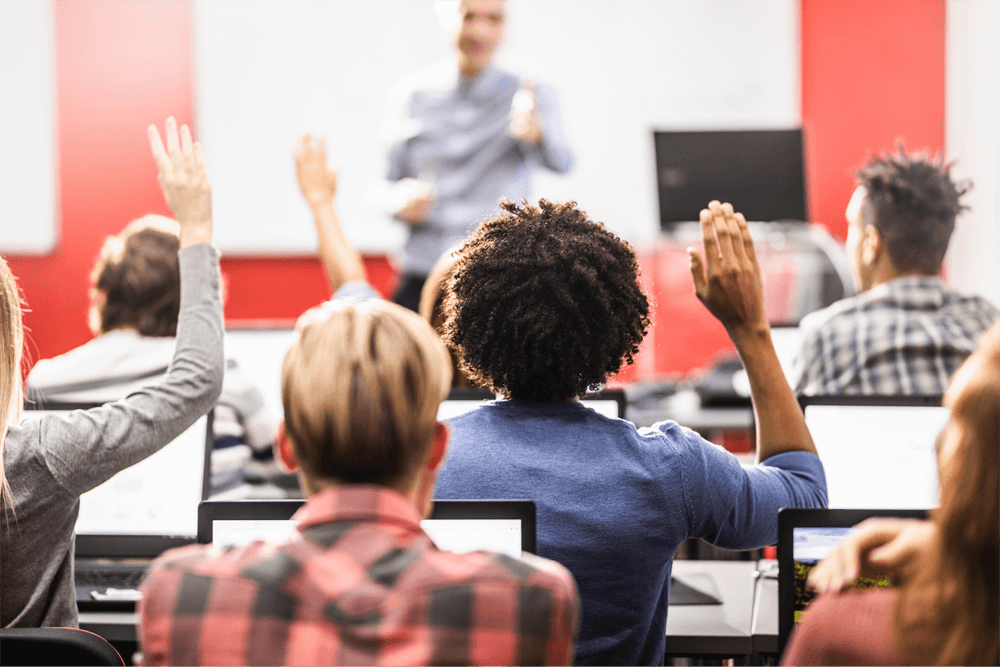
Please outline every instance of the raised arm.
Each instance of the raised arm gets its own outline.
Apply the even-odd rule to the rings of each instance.
[[[740,355],[749,378],[756,423],[758,462],[787,451],[804,451],[816,454],[816,450],[806,426],[802,412],[781,368],[770,337],[770,329],[765,314],[761,275],[753,244],[743,215],[735,212],[730,204],[713,201],[700,214],[705,259],[693,248],[688,248],[691,269],[697,296],[713,315],[722,323]]]
[[[334,204],[338,176],[337,171],[329,168],[326,161],[325,141],[321,138],[315,141],[308,132],[302,138],[295,152],[298,181],[303,194],[313,213],[320,244],[320,252],[323,263],[334,292],[345,282],[365,279],[364,267],[360,256],[347,240]]]
[[[77,410],[63,416],[51,415],[24,423],[25,436],[33,441],[54,478],[69,494],[80,494],[100,484],[118,472],[142,460],[169,443],[213,406],[220,394],[224,369],[218,254],[211,245],[212,229],[211,190],[200,146],[193,142],[187,126],[178,129],[173,117],[166,121],[166,147],[155,127],[148,128],[151,149],[159,169],[159,180],[165,197],[181,228],[179,257],[181,292],[175,352],[167,372],[160,381],[135,391],[123,399],[87,411]]]

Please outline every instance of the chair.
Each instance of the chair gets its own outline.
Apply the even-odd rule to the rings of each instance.
[[[43,628],[18,628],[0,629],[0,665],[46,665],[51,666],[74,665],[94,665],[124,667],[124,662],[115,648],[103,638],[94,633],[76,628],[47,627]]]

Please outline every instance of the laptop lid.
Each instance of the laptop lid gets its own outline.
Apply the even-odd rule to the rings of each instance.
[[[479,407],[482,403],[494,400],[498,397],[487,388],[454,388],[449,393],[448,398],[439,405],[437,420],[442,421],[459,416]],[[605,389],[599,392],[588,394],[579,401],[584,405],[607,417],[625,419],[627,400],[624,390],[618,389]]]
[[[294,329],[294,320],[282,320],[250,323],[227,323],[224,335],[224,344],[226,359],[236,362],[240,370],[260,393],[268,410],[273,414],[281,415],[283,410],[281,399],[281,371],[284,359],[297,335]]]
[[[940,496],[935,445],[939,434],[948,420],[949,410],[941,406],[941,396],[851,396],[799,397],[805,419],[826,474],[829,507],[833,509],[928,509],[938,506]]]
[[[197,506],[208,495],[212,441],[212,411],[201,417],[167,445],[144,460],[120,472],[104,483],[81,496],[76,529],[76,557],[153,558],[169,548],[193,543],[197,535]],[[26,418],[43,417],[48,414],[65,414],[76,409],[91,409],[104,404],[57,403],[48,400],[43,404],[27,404]]]
[[[806,580],[812,568],[847,537],[855,525],[870,517],[927,518],[925,510],[857,509],[845,510],[782,508],[778,514],[778,545],[779,653],[783,652],[791,631],[801,619],[816,596],[815,592],[806,587]],[[887,578],[859,580],[858,587],[890,586],[891,581]]]
[[[529,500],[435,500],[430,518],[421,521],[421,526],[439,548],[460,553],[482,549],[496,551],[517,557],[523,552],[534,553],[536,549],[536,515],[534,502]],[[298,525],[292,519],[295,512],[304,504],[305,500],[246,500],[242,501],[204,501],[198,507],[198,542],[203,543],[215,542],[220,545],[244,545],[256,540],[281,541],[293,533]]]

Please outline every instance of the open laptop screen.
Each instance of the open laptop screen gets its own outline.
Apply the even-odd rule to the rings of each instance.
[[[527,501],[456,501],[435,501],[431,517],[421,521],[421,527],[440,549],[462,553],[479,550],[495,551],[519,558],[523,551],[534,551],[534,505]],[[210,542],[220,546],[242,546],[257,540],[280,542],[291,536],[297,528],[297,522],[290,518],[304,501],[260,501],[210,502],[201,504],[199,541]]]
[[[76,529],[77,535],[154,535],[195,537],[197,532],[197,508],[205,492],[206,452],[208,441],[208,416],[204,415],[166,446],[146,459],[120,472],[103,484],[82,495]]]
[[[853,532],[857,524],[870,517],[889,517],[919,519],[927,518],[924,510],[894,510],[872,509],[836,510],[789,508],[779,511],[779,642],[782,650],[792,630],[804,617],[818,593],[807,587],[807,580],[812,569]],[[890,586],[894,583],[889,576],[859,577],[848,589],[855,590]]]
[[[937,437],[948,419],[949,409],[940,406],[940,397],[808,397],[802,399],[806,422],[824,467],[827,482],[829,507],[833,509],[867,508],[904,509],[926,509],[939,505],[939,489],[935,445]]]

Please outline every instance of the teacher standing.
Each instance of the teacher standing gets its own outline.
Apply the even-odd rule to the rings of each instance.
[[[388,142],[386,179],[389,183],[387,207],[392,216],[410,227],[402,255],[403,276],[393,300],[416,311],[421,289],[437,258],[465,237],[484,218],[498,212],[498,201],[504,197],[514,201],[530,198],[532,172],[537,164],[560,173],[570,170],[574,157],[562,131],[555,94],[551,89],[495,67],[491,61],[504,36],[506,6],[504,0],[463,0],[437,3],[438,19],[454,46],[455,61],[437,65],[405,79],[398,85],[388,117]]]

